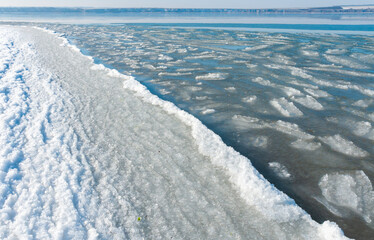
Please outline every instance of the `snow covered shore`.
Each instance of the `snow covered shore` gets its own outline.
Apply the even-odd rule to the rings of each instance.
[[[221,139],[192,116],[155,96],[133,78],[93,63],[92,59],[81,54],[78,49],[70,46],[66,40],[48,32],[33,28],[0,26],[0,130],[0,238],[41,239],[167,239],[201,238],[206,239],[345,239],[343,232],[332,222],[318,224],[289,198],[269,184],[251,165],[250,161],[225,145]]]

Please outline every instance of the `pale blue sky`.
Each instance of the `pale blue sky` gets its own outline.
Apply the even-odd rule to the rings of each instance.
[[[133,7],[144,7],[177,8],[275,8],[298,7],[316,7],[323,6],[346,5],[356,5],[373,4],[374,0],[103,0],[28,0],[0,0],[0,6],[45,6],[68,7],[116,7],[120,8]]]

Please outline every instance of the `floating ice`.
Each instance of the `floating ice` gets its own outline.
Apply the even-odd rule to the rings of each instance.
[[[247,47],[243,50],[246,51],[254,51],[263,49],[269,47],[269,45],[258,45],[256,46],[251,47]]]
[[[215,110],[213,109],[206,109],[202,111],[201,110],[201,114],[206,115],[207,114],[211,114],[215,112]]]
[[[291,178],[291,174],[288,171],[286,167],[278,162],[271,162],[268,164],[270,169],[279,177],[283,179],[287,179]]]
[[[331,95],[326,92],[322,90],[316,89],[304,88],[304,91],[308,93],[314,97],[319,98],[328,97]]]
[[[374,215],[374,192],[371,183],[369,179],[363,171],[354,171],[356,172],[336,173],[326,174],[320,179],[319,186],[321,190],[323,195],[329,203],[331,203],[335,206],[345,207],[350,209],[354,211],[363,217],[367,223],[374,227],[374,222],[372,222]]]
[[[247,116],[238,115],[234,115],[232,118],[233,122],[235,127],[241,129],[246,129],[250,128],[257,129],[265,128],[266,127],[259,119]]]
[[[364,157],[368,156],[368,152],[365,151],[358,147],[351,141],[347,140],[343,138],[339,135],[338,134],[333,136],[320,137],[319,139],[323,142],[328,145],[334,150],[349,156],[356,157]]]
[[[303,95],[300,91],[294,88],[290,87],[283,87],[282,89],[288,97],[293,96],[299,96]]]
[[[235,92],[236,90],[236,88],[234,87],[229,87],[225,88],[225,90],[231,92]]]
[[[266,86],[271,86],[275,87],[276,85],[268,80],[266,80],[261,77],[256,77],[258,78],[252,79],[253,82]]]
[[[366,108],[370,106],[372,103],[373,105],[374,100],[372,99],[366,99],[364,100],[359,100],[354,103],[353,102],[353,106],[357,106],[359,107]]]
[[[242,101],[246,103],[253,103],[255,100],[256,102],[257,96],[248,96],[243,98],[242,97]]]
[[[284,98],[279,98],[281,99],[274,99],[270,101],[270,104],[283,115],[287,117],[299,117],[303,115],[303,114],[293,103],[288,101]]]
[[[254,137],[251,137],[248,139],[249,143],[249,145],[260,148],[266,148],[268,144],[268,138],[265,136],[258,136]]]
[[[169,56],[161,54],[158,56],[158,60],[166,61],[170,61],[174,59],[173,58]]]
[[[321,145],[321,143],[317,142],[311,141],[300,139],[297,140],[291,143],[291,146],[295,148],[304,150],[313,151],[317,150]]]
[[[274,124],[276,125],[270,125],[270,127],[276,130],[284,133],[290,135],[294,136],[300,139],[309,140],[314,138],[314,136],[307,133],[306,133],[300,129],[298,125],[296,124],[291,123],[282,121],[283,120],[279,120]]]
[[[329,49],[325,52],[328,54],[332,54],[339,55],[346,53],[348,51],[345,49]]]
[[[208,74],[197,76],[194,78],[197,80],[225,80],[227,78],[228,74],[222,73],[208,73]]]
[[[340,64],[351,68],[362,69],[369,69],[369,67],[365,65],[354,59],[347,57],[340,56],[326,55],[325,53],[324,57],[329,61],[333,63]]]
[[[324,108],[317,100],[312,97],[308,95],[305,97],[291,97],[291,101],[292,100],[308,108],[315,110],[323,110]]]
[[[315,57],[319,56],[319,53],[315,51],[303,50],[302,49],[301,53],[306,56],[311,56]]]
[[[192,75],[192,73],[190,72],[161,72],[157,74],[160,76],[185,76]]]

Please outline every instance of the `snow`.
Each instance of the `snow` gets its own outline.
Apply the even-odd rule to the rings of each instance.
[[[0,235],[2,239],[13,238],[102,239],[182,238],[188,234],[191,238],[230,238],[230,234],[270,239],[276,236],[282,239],[345,239],[343,233],[336,224],[328,222],[318,224],[288,196],[278,190],[259,174],[248,159],[223,143],[222,139],[191,115],[152,94],[132,76],[124,75],[116,70],[93,64],[92,58],[84,56],[61,37],[53,33],[30,28],[1,27],[0,58],[10,63],[2,69],[1,78],[0,126],[1,130],[0,207]],[[286,100],[279,100],[279,105],[292,115],[297,115],[294,105]]]

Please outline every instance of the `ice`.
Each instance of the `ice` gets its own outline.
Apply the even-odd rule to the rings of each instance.
[[[160,54],[158,58],[158,60],[166,61],[170,61],[174,59],[173,58],[169,56],[162,54]]]
[[[329,72],[338,73],[350,76],[361,77],[370,77],[370,78],[374,77],[374,74],[372,73],[365,72],[359,71],[353,71],[341,69],[340,70],[339,66],[331,66],[327,68],[326,67],[322,68],[318,67],[308,67],[307,69],[316,71],[320,71]]]
[[[253,128],[256,129],[264,128],[266,127],[259,119],[247,116],[238,115],[234,115],[232,118],[232,120],[236,128],[243,129]]]
[[[347,52],[347,50],[345,49],[329,49],[325,52],[328,54],[342,55],[343,54]]]
[[[326,92],[322,90],[316,89],[304,88],[304,91],[308,93],[314,97],[319,98],[325,98],[330,96],[331,95]]]
[[[195,79],[198,80],[225,80],[228,76],[228,74],[222,73],[208,73],[208,74],[196,76]]]
[[[283,133],[291,135],[296,137],[300,139],[307,140],[314,139],[314,136],[307,133],[306,133],[300,129],[298,125],[293,123],[285,122],[281,120],[279,120],[273,125],[268,125],[272,128]]]
[[[352,125],[350,126],[353,126],[353,132],[355,135],[367,138],[371,140],[374,140],[374,130],[370,122],[364,121],[359,121],[361,122],[356,122]]]
[[[337,124],[350,130],[354,135],[366,138],[372,140],[374,140],[374,130],[371,123],[366,121],[358,121],[351,119],[347,119],[339,118],[341,119],[335,118],[327,118],[327,121],[333,122]]]
[[[160,76],[188,76],[193,74],[190,72],[174,72],[176,73],[170,72],[161,72],[157,74]]]
[[[343,154],[354,157],[364,157],[368,156],[368,152],[358,147],[351,141],[345,139],[338,134],[333,136],[320,137],[319,139],[323,142],[328,145],[334,150]]]
[[[325,53],[324,57],[329,61],[332,63],[338,64],[342,64],[341,65],[353,68],[362,69],[369,69],[369,67],[365,65],[354,59],[347,57],[342,57],[330,55],[326,55]]]
[[[306,79],[314,79],[312,78],[314,77],[309,74],[305,72],[305,70],[295,67],[288,67],[291,69],[291,73],[292,75],[300,77]]]
[[[111,197],[101,197],[110,207],[106,213],[116,219],[119,229],[139,230],[140,238],[178,238],[187,234],[193,238],[230,238],[226,232],[236,229],[232,234],[238,238],[249,236],[258,237],[257,231],[266,239],[275,236],[285,239],[304,238],[315,239],[329,229],[333,232],[341,233],[337,227],[327,222],[309,231],[309,222],[299,229],[299,222],[285,222],[280,229],[277,221],[263,222],[262,208],[248,203],[251,193],[240,190],[249,183],[235,181],[240,164],[233,163],[231,168],[216,164],[215,155],[226,155],[220,148],[210,152],[211,147],[201,148],[209,153],[202,161],[198,143],[205,135],[195,127],[184,123],[174,112],[169,115],[177,121],[172,123],[166,117],[164,105],[150,97],[144,97],[141,88],[135,89],[137,97],[129,89],[133,89],[131,73],[137,77],[154,91],[160,94],[168,92],[167,99],[173,99],[176,105],[193,113],[221,133],[224,139],[255,158],[256,164],[266,161],[277,162],[288,167],[290,173],[308,171],[307,177],[297,173],[284,191],[293,194],[312,209],[312,214],[319,211],[309,200],[320,193],[311,179],[317,179],[329,170],[350,167],[360,164],[370,166],[367,161],[370,157],[353,162],[350,155],[336,154],[333,149],[323,146],[311,133],[321,136],[339,134],[352,141],[369,152],[371,139],[355,136],[352,129],[333,128],[334,122],[325,123],[326,117],[333,115],[363,115],[354,121],[370,121],[371,107],[348,107],[360,99],[364,99],[363,92],[369,94],[372,89],[371,79],[362,77],[371,71],[320,64],[321,58],[302,55],[300,49],[305,49],[322,54],[345,40],[348,54],[352,53],[349,37],[316,35],[242,32],[246,37],[242,41],[234,38],[237,31],[159,27],[141,25],[111,26],[66,26],[56,24],[50,26],[64,32],[82,48],[94,56],[97,61],[120,71],[108,76],[110,70],[98,67],[86,91],[75,91],[76,87],[82,84],[85,77],[77,77],[63,86],[72,93],[76,92],[86,104],[78,105],[80,110],[101,108],[102,116],[97,114],[84,121],[86,130],[97,147],[92,152],[112,153],[116,150],[118,159],[123,159],[124,152],[127,160],[117,164],[112,155],[98,159],[106,164],[111,160],[118,165],[112,167],[106,186],[117,186],[110,192],[116,196],[121,195],[124,200],[118,210],[113,212],[119,201],[110,204]],[[290,123],[281,125],[276,121],[285,117],[268,105],[271,100],[278,101],[283,95],[285,102],[298,108],[304,117],[289,119]],[[196,81],[195,77],[218,72],[229,74],[226,79],[218,81]],[[136,220],[139,214],[141,218],[136,228],[120,211],[134,213]],[[352,236],[354,231],[346,227],[357,224],[346,215],[342,215],[342,224]],[[106,88],[112,82],[123,81],[126,89]],[[251,52],[242,49],[266,43],[269,47]],[[132,103],[137,101],[155,104],[153,109],[140,104],[133,108]],[[176,136],[191,136],[184,147]],[[105,92],[109,93],[111,101],[101,104]],[[100,236],[107,231],[90,224]],[[146,112],[152,121],[143,121],[139,116]],[[160,54],[172,57],[171,62],[157,58]],[[276,230],[272,231],[262,228],[269,222]],[[178,53],[177,49],[193,49],[194,52]],[[315,70],[308,68],[316,66],[334,71]],[[202,111],[214,109],[214,113],[203,116]],[[320,108],[323,103],[323,110],[311,111],[304,107]],[[117,141],[112,141],[110,133],[118,133]],[[97,100],[92,104],[89,98],[94,92]],[[277,175],[273,172],[262,165],[268,175]],[[226,186],[225,191],[231,195],[219,194],[221,188]],[[177,211],[176,202],[183,206],[184,211]],[[171,76],[175,73],[192,73],[185,76]],[[131,134],[121,136],[123,129],[129,130]],[[83,73],[91,73],[89,64]],[[362,134],[366,128],[364,124],[358,133]],[[313,171],[309,171],[309,163],[313,163]],[[206,225],[196,224],[200,218]],[[233,188],[223,184],[217,179],[221,179]],[[88,114],[82,114],[78,124]],[[219,176],[213,170],[223,170]],[[126,39],[125,35],[132,35],[133,39]],[[344,74],[339,70],[344,70],[353,74]],[[244,206],[250,207],[254,211],[247,211]],[[225,164],[232,160],[219,160]],[[217,206],[222,206],[222,211],[217,211]],[[227,223],[229,217],[235,224]],[[122,180],[113,173],[122,175]],[[185,179],[189,172],[192,178]],[[227,202],[237,207],[228,207]],[[189,147],[193,142],[197,148]],[[76,64],[83,70],[82,64]],[[170,136],[165,142],[164,136]],[[130,189],[125,188],[127,182]],[[259,210],[259,214],[251,214]]]
[[[291,146],[297,149],[307,150],[310,151],[314,151],[321,147],[321,143],[317,142],[311,141],[300,139],[297,140],[291,143]]]
[[[359,100],[354,103],[353,102],[353,106],[357,106],[362,108],[366,108],[373,104],[374,100],[372,99],[365,99],[363,100]]]
[[[261,77],[256,77],[258,78],[252,79],[253,82],[266,86],[271,86],[275,87],[276,85],[268,80],[266,80]]]
[[[252,103],[256,101],[257,97],[258,96],[253,95],[255,96],[249,96],[242,98],[242,101],[246,103]]]
[[[290,87],[283,87],[282,89],[288,97],[295,96],[299,96],[303,95],[300,91],[294,88]]]
[[[255,137],[251,137],[247,140],[249,140],[249,144],[252,146],[260,148],[266,148],[268,144],[268,137],[264,136],[257,136]]]
[[[256,45],[258,46],[247,47],[243,50],[245,51],[254,51],[263,49],[269,47],[269,45]]]
[[[206,109],[202,111],[201,110],[201,114],[206,115],[207,114],[211,114],[215,112],[215,110],[213,109]]]
[[[331,204],[337,207],[335,208],[343,207],[351,209],[364,218],[365,221],[373,227],[374,227],[374,222],[372,222],[374,215],[374,192],[371,183],[369,179],[363,171],[352,171],[354,172],[338,173],[332,173],[324,175],[320,180],[319,186],[325,199]]]
[[[284,98],[279,98],[281,99],[274,99],[270,101],[270,104],[284,116],[287,117],[299,117],[303,115],[303,113],[291,102]]]
[[[228,87],[223,89],[226,89],[224,90],[231,92],[235,92],[236,90],[236,88],[234,87]]]
[[[306,56],[310,56],[315,57],[319,56],[319,53],[315,51],[306,50],[302,50],[301,53]]]
[[[270,169],[275,172],[275,174],[279,177],[283,179],[289,179],[291,178],[291,174],[288,171],[286,167],[278,162],[271,162],[268,164]]]
[[[291,97],[291,101],[292,100],[308,108],[315,110],[323,110],[324,108],[317,100],[312,97],[308,95],[305,97]]]

